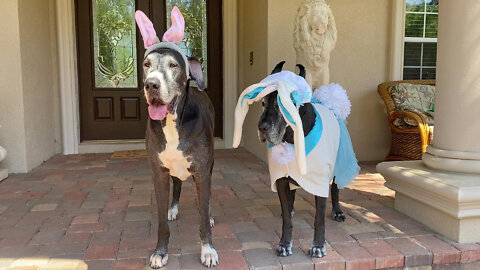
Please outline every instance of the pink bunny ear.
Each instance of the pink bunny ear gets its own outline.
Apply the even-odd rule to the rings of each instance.
[[[153,45],[153,44],[157,43],[158,40],[155,29],[154,30],[153,24],[149,19],[142,11],[138,10],[135,13],[135,19],[138,27],[142,36],[144,42],[144,46],[146,49]]]
[[[170,28],[165,32],[162,40],[165,41],[169,42],[178,43],[177,44],[181,42],[184,36],[185,22],[183,17],[180,11],[177,6],[174,6],[171,12],[171,21],[172,23]]]

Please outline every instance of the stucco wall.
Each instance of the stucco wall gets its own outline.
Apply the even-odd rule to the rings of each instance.
[[[364,0],[360,1],[340,0],[327,0],[334,14],[338,32],[338,38],[336,47],[332,53],[330,67],[331,82],[338,82],[346,89],[352,104],[352,112],[348,120],[348,125],[357,158],[362,161],[383,160],[388,152],[389,144],[389,137],[384,107],[377,93],[377,85],[387,80],[388,76],[390,56],[391,18],[393,0]]]
[[[55,92],[58,92],[53,74],[55,63],[52,54],[52,47],[51,22],[50,18],[53,14],[50,8],[50,0],[19,0],[20,37],[22,54],[21,54],[24,107],[27,160],[27,169],[29,170],[37,166],[50,157],[55,154]]]
[[[20,0],[16,1],[2,1],[0,5],[2,26],[2,38],[6,37],[7,42],[1,42],[0,47],[1,63],[9,63],[1,67],[4,71],[0,71],[0,97],[0,124],[5,126],[0,131],[0,144],[4,145],[8,152],[8,156],[4,162],[10,172],[25,172],[37,166],[60,150],[60,130],[59,97],[56,54],[55,25],[54,0]]]
[[[9,169],[9,171],[26,171],[27,166],[25,156],[26,152],[24,119],[23,96],[22,74],[19,27],[18,9],[18,5],[17,1],[0,1],[0,35],[1,39],[0,46],[0,123],[0,143],[8,152],[7,157],[0,165]]]
[[[330,67],[331,81],[340,83],[346,88],[352,103],[352,111],[348,125],[358,159],[362,161],[382,160],[387,153],[389,136],[382,104],[376,91],[377,84],[387,80],[389,67],[389,61],[392,0],[364,0],[360,1],[338,0],[326,0],[331,7],[335,16],[338,33],[337,45],[332,54]],[[243,72],[251,72],[240,77],[240,88],[242,89],[267,75],[277,62],[287,60],[286,69],[294,70],[296,56],[293,46],[293,36],[294,20],[298,7],[302,0],[269,0],[266,8],[245,9],[245,5],[240,4],[240,9],[243,13],[240,17],[240,41],[249,44],[253,41],[250,37],[256,37],[258,43],[263,41],[259,39],[258,34],[265,34],[264,24],[267,25],[265,45],[266,49],[266,65],[248,67],[248,51],[245,47],[240,53],[241,65]],[[266,147],[258,142],[256,126],[261,109],[258,104],[251,108],[244,127],[243,138],[243,144],[247,149],[263,159],[266,157]],[[268,22],[242,23],[258,20],[258,16],[267,16]],[[264,6],[265,1],[261,1]]]
[[[249,85],[259,81],[266,76],[268,67],[267,63],[268,49],[266,44],[268,44],[267,37],[268,30],[267,25],[268,20],[267,16],[268,4],[268,0],[243,0],[239,2],[239,52],[240,76],[239,80],[240,92]],[[260,104],[253,104],[245,121],[242,140],[242,145],[256,155],[264,159],[266,158],[266,147],[259,144],[257,133],[257,123],[261,112],[261,108]],[[253,52],[253,65],[250,65],[250,52]]]

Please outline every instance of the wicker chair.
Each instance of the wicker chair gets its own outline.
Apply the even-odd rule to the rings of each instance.
[[[402,83],[420,84],[429,85],[435,85],[435,80],[405,80],[403,81],[395,81],[383,83],[378,86],[378,92],[385,104],[387,109],[387,116],[391,137],[391,145],[390,150],[385,160],[389,161],[396,160],[417,160],[422,158],[422,154],[426,151],[426,147],[431,143],[431,131],[425,116],[421,113],[414,111],[396,110],[394,102],[389,92],[390,87]],[[401,129],[393,124],[393,121],[400,117],[409,117],[414,120],[419,125]]]

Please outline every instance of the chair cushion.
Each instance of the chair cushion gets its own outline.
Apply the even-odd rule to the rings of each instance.
[[[394,102],[396,110],[405,110],[418,112],[424,115],[429,125],[434,125],[434,113],[433,111],[435,90],[435,86],[418,84],[400,83],[389,88],[389,93]],[[403,125],[418,126],[414,119],[405,116],[403,119],[396,119],[393,124],[402,129]]]

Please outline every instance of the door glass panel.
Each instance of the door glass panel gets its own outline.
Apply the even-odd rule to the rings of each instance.
[[[207,52],[207,21],[206,0],[167,0],[166,3],[167,29],[171,24],[170,14],[173,7],[177,5],[185,20],[185,35],[183,41],[180,45],[181,48],[185,50],[188,56],[194,56],[198,58],[202,64],[205,86],[208,87],[207,77],[208,79],[207,63],[208,59]]]
[[[93,32],[94,64],[95,88],[137,88],[138,81],[137,80],[136,34],[134,14],[135,10],[135,0],[92,0],[93,14]]]

